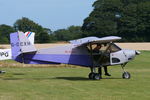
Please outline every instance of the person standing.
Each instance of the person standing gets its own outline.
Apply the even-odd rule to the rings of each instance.
[[[96,62],[97,62],[97,61],[102,55],[102,53],[100,49],[101,49],[102,45],[101,44],[97,44],[95,48],[93,49],[93,53],[97,53],[99,55],[94,55],[94,57],[93,57]],[[106,76],[110,76],[112,75],[108,73],[108,71],[107,66],[103,66],[104,70]],[[102,67],[99,67],[98,71],[100,74],[101,76],[102,74],[102,69],[101,71]],[[98,61],[98,63],[99,63],[99,62]]]

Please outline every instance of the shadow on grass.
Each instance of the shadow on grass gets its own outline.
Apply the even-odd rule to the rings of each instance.
[[[23,73],[13,73],[13,75],[26,75]]]
[[[3,80],[40,80],[38,81],[43,80],[50,80],[50,78],[0,78]]]
[[[111,77],[108,77],[106,78],[101,78],[104,79],[124,79],[122,78]]]
[[[88,78],[80,77],[63,77],[49,78],[17,78],[13,77],[9,77],[7,78],[0,78],[0,79],[5,80],[40,80],[38,81],[43,80],[48,80],[57,79],[55,80],[60,79],[73,81],[82,81],[80,80],[85,81],[87,80],[88,81],[90,80]]]
[[[57,77],[52,79],[61,79],[73,81],[82,81],[80,80],[85,81],[89,80],[87,81],[91,80],[89,78],[81,77]]]
[[[63,77],[49,78],[15,78],[11,77],[13,78],[0,78],[0,79],[5,80],[16,80],[14,81],[19,80],[35,80],[39,81],[46,80],[56,79],[60,79],[72,81],[94,81],[89,79],[90,78],[80,77]],[[123,79],[121,78],[103,78],[99,80],[107,79],[105,80],[115,79],[113,80],[118,79]]]
[[[89,81],[90,79],[89,78],[81,77],[57,77],[53,79],[61,79],[73,81]],[[103,78],[99,80],[108,79],[108,80],[111,79],[121,79],[123,78],[118,78],[111,77],[107,78]]]

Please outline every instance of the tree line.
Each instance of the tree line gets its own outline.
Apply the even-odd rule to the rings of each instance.
[[[47,43],[61,41],[67,41],[80,38],[83,36],[81,36],[83,32],[81,30],[81,26],[71,26],[66,29],[59,29],[55,31],[52,32],[51,29],[42,27],[42,26],[31,20],[28,18],[24,17],[20,19],[19,19],[15,22],[13,26],[6,25],[4,24],[0,25],[0,42],[1,44],[5,44],[9,43],[9,37],[10,33],[12,33],[18,31],[26,32],[28,31],[35,32],[35,43]]]
[[[94,9],[90,14],[84,21],[84,23],[82,27],[82,29],[87,35],[88,36],[92,35],[96,36],[101,37],[109,35],[115,35],[120,36],[124,39],[121,41],[134,42],[150,42],[150,0],[97,0],[93,5]]]
[[[148,0],[98,0],[94,2],[93,7],[94,9],[84,21],[82,26],[71,26],[66,29],[59,29],[55,31],[51,31],[51,29],[42,27],[42,26],[26,17],[19,19],[15,22],[13,26],[6,25],[4,24],[0,25],[0,44],[9,43],[9,34],[13,32],[20,31],[26,32],[27,31],[31,31],[36,33],[35,36],[35,42],[38,43],[47,43],[61,41],[67,41],[71,40],[85,37],[90,36],[104,37],[105,36],[114,35],[119,36],[123,38],[122,41],[125,42],[150,42],[150,1]]]

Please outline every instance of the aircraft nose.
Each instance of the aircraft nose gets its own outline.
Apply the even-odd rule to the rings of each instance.
[[[124,54],[125,53],[128,60],[132,60],[136,57],[135,56],[140,54],[140,52],[135,50],[124,50]]]
[[[141,52],[137,50],[135,50],[136,55],[140,55]]]

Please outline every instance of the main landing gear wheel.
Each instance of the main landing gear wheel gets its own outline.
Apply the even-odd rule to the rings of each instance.
[[[89,73],[89,79],[93,79],[94,75],[94,73]]]
[[[95,73],[94,76],[94,78],[92,79],[96,80],[100,80],[100,74],[99,73]]]
[[[90,73],[89,75],[89,79],[98,80],[102,79],[101,78],[99,73]]]
[[[131,77],[130,73],[129,72],[125,72],[122,74],[122,78],[125,79],[130,79]]]

